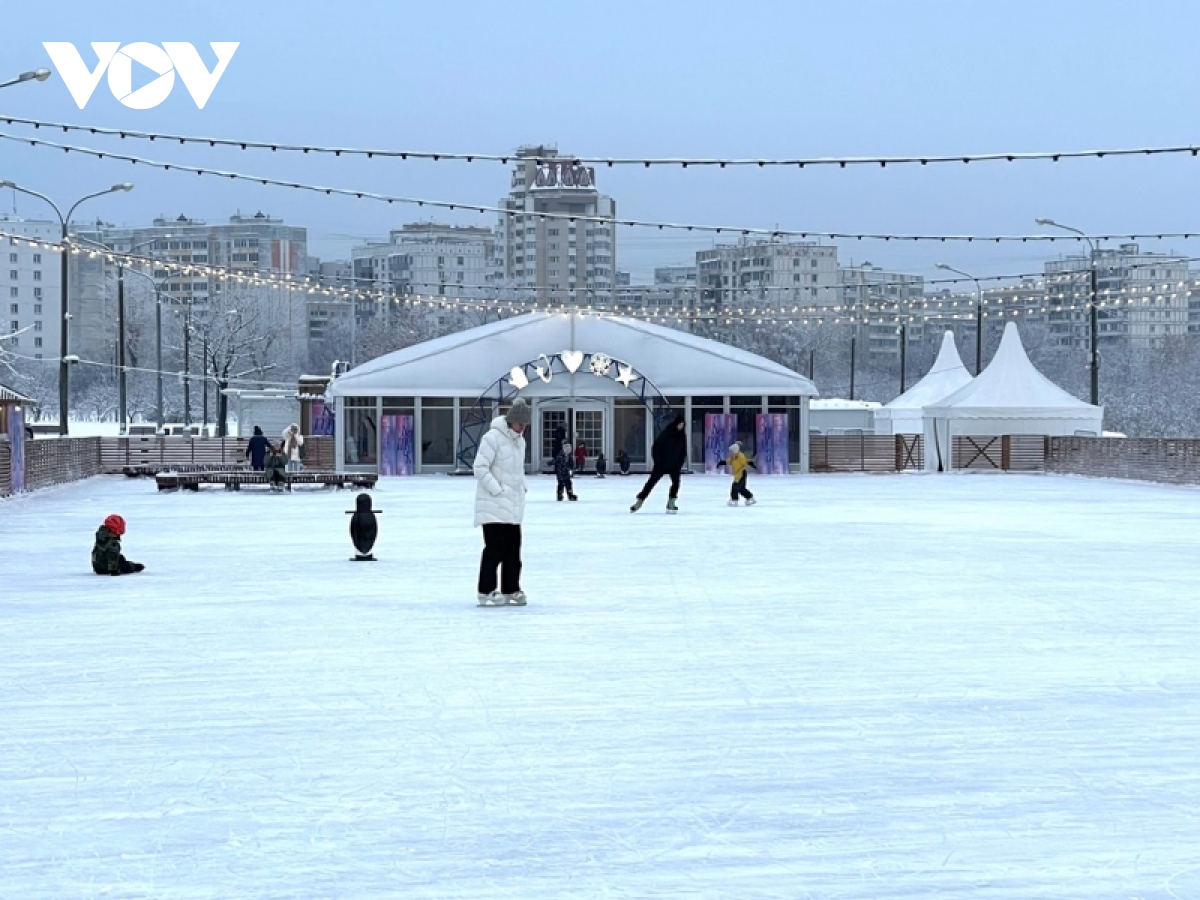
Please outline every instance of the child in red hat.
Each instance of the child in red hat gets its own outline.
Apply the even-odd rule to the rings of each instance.
[[[120,515],[112,514],[107,517],[97,531],[91,559],[93,570],[96,574],[121,575],[144,571],[144,564],[129,561],[121,553],[121,536],[126,532],[126,523]]]

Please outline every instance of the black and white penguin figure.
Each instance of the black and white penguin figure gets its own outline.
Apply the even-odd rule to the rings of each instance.
[[[359,493],[356,498],[356,510],[352,512],[352,517],[350,523],[350,533],[354,546],[358,552],[353,561],[376,561],[371,552],[378,535],[378,524],[375,515],[383,511],[372,509],[372,497],[367,493]]]

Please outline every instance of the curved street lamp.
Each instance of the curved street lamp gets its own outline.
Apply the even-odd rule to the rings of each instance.
[[[50,69],[40,68],[39,69],[23,72],[15,78],[0,83],[0,88],[11,86],[33,80],[44,82],[50,77],[51,73]]]
[[[943,263],[937,263],[936,268],[954,272],[975,282],[977,296],[976,315],[977,337],[975,368],[975,375],[979,376],[982,366],[982,343],[983,339],[982,306],[982,288],[979,280],[974,276],[962,270]]]
[[[119,183],[107,189],[86,195],[70,206],[64,215],[57,204],[46,195],[20,186],[10,181],[0,181],[0,189],[6,188],[45,200],[54,210],[61,224],[60,276],[61,323],[60,328],[59,405],[59,436],[68,437],[69,392],[68,325],[70,315],[68,301],[68,233],[70,218],[76,208],[85,201],[111,193],[132,191],[134,185],[130,183]]]
[[[1089,323],[1089,359],[1090,381],[1090,403],[1099,406],[1099,377],[1097,287],[1096,248],[1092,240],[1082,231],[1076,228],[1061,224],[1049,218],[1036,218],[1035,223],[1039,225],[1053,227],[1077,234],[1088,243],[1090,254],[1089,258],[1090,280]]]

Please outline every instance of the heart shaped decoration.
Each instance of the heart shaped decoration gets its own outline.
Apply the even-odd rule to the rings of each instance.
[[[584,357],[584,352],[576,350],[569,350],[560,352],[560,358],[570,373],[575,373],[582,364]]]

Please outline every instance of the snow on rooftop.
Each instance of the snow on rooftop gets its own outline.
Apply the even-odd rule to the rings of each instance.
[[[8,550],[0,609],[0,861],[0,896],[548,898],[575,897],[1187,897],[1200,895],[1196,864],[1200,707],[1194,537],[1200,530],[1200,490],[1056,476],[750,476],[758,507],[726,508],[727,477],[685,476],[679,516],[664,516],[661,486],[637,516],[626,511],[641,478],[578,479],[579,503],[555,503],[552,478],[531,478],[525,545],[527,609],[476,609],[473,590],[481,536],[471,525],[471,478],[384,479],[373,496],[382,516],[378,564],[352,564],[346,524],[354,495],[342,492],[157,494],[151,482],[109,476],[0,502],[0,540]],[[125,553],[149,568],[125,579],[92,576],[87,559],[96,525],[111,511],[126,517]]]

